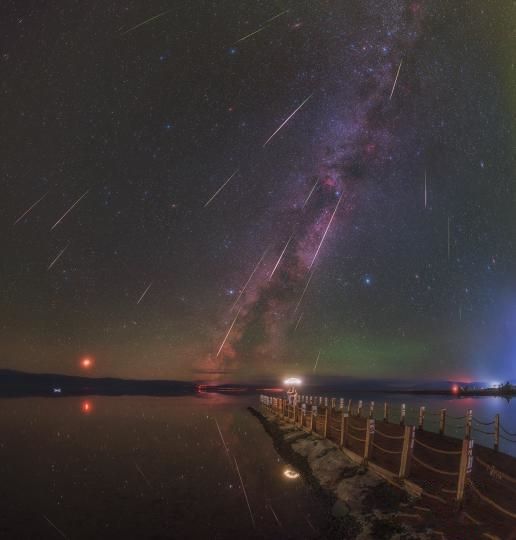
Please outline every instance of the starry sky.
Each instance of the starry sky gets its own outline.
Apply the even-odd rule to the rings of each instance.
[[[80,373],[83,356],[93,358],[90,375],[227,381],[277,377],[292,373],[382,378],[490,380],[516,379],[516,171],[514,158],[516,101],[514,60],[516,8],[514,2],[381,0],[133,1],[104,2],[9,0],[2,2],[0,21],[1,160],[0,165],[0,366],[42,372]]]

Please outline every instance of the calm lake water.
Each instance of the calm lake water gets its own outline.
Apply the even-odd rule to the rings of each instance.
[[[245,408],[258,403],[258,396],[237,397],[212,394],[187,397],[117,397],[0,399],[0,539],[48,538],[94,539],[123,538],[187,539],[194,538],[315,538],[327,522],[328,511],[301,477],[288,478],[284,472],[291,468],[276,455],[270,438],[256,419]],[[419,405],[425,404],[428,412],[446,408],[450,416],[463,416],[470,407],[477,419],[488,422],[498,412],[507,431],[516,432],[516,405],[499,398],[458,399],[428,396],[365,394],[350,393],[341,397],[364,400],[364,410],[373,399],[380,415],[385,399],[391,403],[393,419],[398,418],[400,403],[407,403],[407,421],[415,422]],[[501,449],[516,456],[516,446],[501,440]],[[474,432],[477,443],[490,444],[493,438]],[[463,432],[463,421],[449,421],[460,438]],[[235,457],[252,513],[251,517],[235,462]],[[436,417],[428,416],[427,427],[436,429]],[[479,426],[488,432],[491,427]]]
[[[290,467],[276,455],[270,438],[259,423],[245,408],[257,399],[206,394],[198,397],[117,397],[0,399],[0,539],[46,538],[95,539],[122,538],[126,539],[155,538],[193,539],[206,538],[317,538],[316,532],[327,522],[327,510],[301,478],[287,478],[284,473]],[[256,525],[254,528],[235,464],[236,459]],[[230,452],[225,449],[215,419]]]

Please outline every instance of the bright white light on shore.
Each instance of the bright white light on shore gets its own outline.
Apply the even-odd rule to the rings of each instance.
[[[291,377],[287,379],[284,382],[285,385],[290,385],[292,386],[297,385],[301,385],[302,383],[301,379],[295,377]]]
[[[300,477],[300,474],[296,471],[292,469],[285,469],[283,473],[286,478],[291,479],[296,479]]]

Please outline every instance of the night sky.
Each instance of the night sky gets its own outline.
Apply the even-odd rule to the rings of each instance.
[[[516,94],[514,63],[516,6],[513,1],[314,0],[310,1],[63,1],[2,1],[0,20],[0,182],[0,367],[49,372],[82,373],[79,362],[86,354],[94,360],[89,375],[232,381],[314,374],[382,378],[455,378],[496,381],[516,378],[516,233],[515,136]]]

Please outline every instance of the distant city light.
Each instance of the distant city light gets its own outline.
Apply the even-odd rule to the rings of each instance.
[[[291,377],[287,379],[284,382],[285,385],[301,385],[302,383],[301,379],[295,377]]]
[[[452,387],[452,391],[455,395],[456,394],[459,392],[459,388],[457,384],[454,384]]]
[[[291,479],[296,479],[300,477],[300,474],[296,471],[292,469],[285,469],[283,473],[286,478]]]

